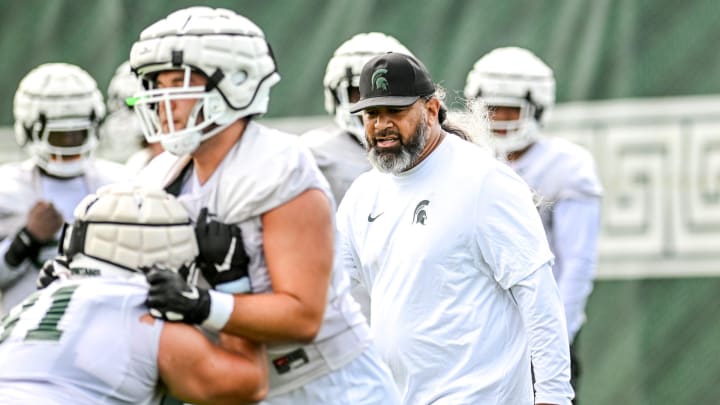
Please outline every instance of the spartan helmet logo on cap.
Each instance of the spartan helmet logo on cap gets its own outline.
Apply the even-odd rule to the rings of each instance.
[[[365,63],[373,57],[388,52],[411,54],[411,52],[395,38],[379,32],[357,34],[339,46],[328,63],[323,81],[324,91],[324,102],[325,110],[334,117],[336,124],[353,135],[361,142],[364,137],[364,128],[360,117],[349,112],[350,105],[357,100],[352,99],[352,91],[359,86],[360,74]]]
[[[387,73],[387,69],[381,68],[375,70],[372,76],[371,80],[374,89],[379,90],[388,91],[388,82],[384,75]]]

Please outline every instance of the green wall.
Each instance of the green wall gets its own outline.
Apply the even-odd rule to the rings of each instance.
[[[618,98],[720,93],[720,54],[712,47],[720,41],[716,20],[720,22],[720,6],[716,0],[675,1],[671,0],[550,0],[459,1],[445,0],[412,1],[352,0],[225,0],[209,1],[167,0],[0,0],[0,52],[4,63],[0,63],[0,92],[7,95],[0,100],[0,126],[12,123],[12,97],[19,81],[34,66],[45,62],[64,61],[81,65],[96,77],[104,90],[116,66],[127,57],[130,47],[142,29],[173,10],[199,4],[230,8],[250,18],[263,28],[277,56],[283,80],[273,90],[269,117],[323,114],[321,81],[326,63],[336,47],[355,33],[377,30],[396,36],[425,62],[436,80],[449,89],[452,96],[463,87],[465,76],[476,59],[494,47],[516,45],[531,48],[555,69],[559,84],[558,101],[570,101]]]
[[[627,404],[646,405],[720,404],[720,323],[718,319],[720,312],[720,278],[683,279],[596,281],[588,307],[588,322],[583,329],[579,342],[584,374],[579,392],[583,405]]]
[[[97,78],[101,88],[105,89],[116,66],[126,59],[133,41],[142,29],[175,9],[201,4],[232,8],[261,25],[275,51],[283,79],[273,90],[268,117],[324,115],[321,83],[326,63],[337,46],[357,32],[382,31],[397,37],[427,64],[434,77],[454,95],[463,88],[466,73],[480,56],[498,46],[518,45],[532,49],[554,68],[558,82],[558,102],[692,95],[720,94],[720,25],[720,3],[716,0],[675,1],[671,0],[520,0],[487,1],[275,0],[194,1],[122,0],[0,0],[0,93],[0,126],[12,123],[12,97],[20,79],[32,68],[44,62],[64,61],[81,65]],[[588,321],[579,340],[585,370],[580,393],[583,405],[626,404],[671,404],[720,403],[720,357],[717,346],[720,341],[720,277],[711,278],[597,281],[588,307]]]

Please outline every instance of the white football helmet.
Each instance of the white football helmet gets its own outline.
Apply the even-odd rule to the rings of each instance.
[[[411,52],[395,38],[379,32],[357,34],[339,46],[327,66],[323,82],[324,88],[324,103],[326,111],[335,117],[336,124],[356,137],[362,142],[364,138],[364,130],[360,115],[350,113],[349,109],[351,104],[349,91],[351,87],[359,87],[359,79],[363,65],[369,60],[375,56],[389,52],[395,52],[413,56]]]
[[[141,82],[131,70],[129,61],[125,61],[118,67],[110,81],[107,91],[107,104],[108,114],[100,128],[100,140],[99,154],[117,161],[123,161],[140,148],[144,135],[138,116],[127,104],[126,100],[132,97],[139,92],[144,90]]]
[[[503,136],[493,136],[493,143],[498,153],[505,154],[524,149],[537,140],[540,134],[539,128],[547,119],[555,100],[555,81],[552,69],[530,51],[515,47],[496,48],[479,59],[468,74],[464,94],[469,99],[476,98],[489,108],[502,106],[520,108],[520,118],[516,121],[491,121],[491,130],[503,130],[508,132]]]
[[[240,118],[265,113],[268,107],[270,88],[280,80],[273,54],[261,29],[250,20],[230,10],[204,7],[191,7],[173,13],[145,29],[131,49],[130,62],[132,68],[143,81],[146,90],[136,95],[134,107],[140,118],[147,141],[152,143],[160,141],[165,149],[177,156],[193,152],[201,142],[215,135]],[[158,108],[164,108],[171,117],[171,104],[173,100],[190,98],[198,100],[183,130],[176,130],[171,120],[169,133],[163,133],[158,116]],[[175,88],[156,88],[156,78],[159,71],[178,70],[185,72],[184,86]],[[207,79],[207,86],[190,86],[190,72],[202,73]]]
[[[174,269],[189,267],[199,253],[194,228],[186,211],[180,202],[173,196],[160,189],[150,189],[128,184],[114,184],[99,188],[95,194],[87,195],[74,210],[75,222],[64,231],[61,253],[71,262],[77,258],[88,257],[135,272],[145,266],[161,265]]]
[[[21,81],[14,97],[13,109],[15,122],[14,129],[16,140],[21,147],[27,148],[37,165],[52,175],[60,177],[74,177],[83,174],[97,144],[97,129],[106,112],[102,96],[94,79],[85,71],[77,66],[63,63],[50,63],[38,66],[27,74]]]

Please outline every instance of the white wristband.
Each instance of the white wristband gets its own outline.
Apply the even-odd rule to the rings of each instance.
[[[202,324],[203,327],[214,332],[220,332],[227,323],[233,311],[234,305],[234,299],[233,295],[215,291],[213,290],[209,290],[210,300],[210,311],[207,319]]]

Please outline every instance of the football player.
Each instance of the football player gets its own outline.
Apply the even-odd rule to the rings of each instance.
[[[151,144],[146,142],[137,116],[126,101],[143,88],[141,82],[131,70],[129,61],[124,61],[116,70],[108,86],[107,95],[107,101],[108,115],[100,129],[102,135],[100,149],[105,156],[111,156],[120,161],[124,161],[130,175],[136,175],[156,156],[162,152],[162,146],[158,143]]]
[[[159,404],[166,391],[183,400],[199,404],[231,404],[260,401],[267,390],[267,365],[262,345],[236,339],[232,343],[235,351],[225,350],[214,344],[193,326],[156,320],[149,315],[145,303],[148,285],[141,270],[154,266],[183,270],[183,275],[191,274],[190,266],[198,252],[194,229],[182,205],[172,196],[161,190],[134,188],[127,185],[105,186],[84,199],[75,210],[76,221],[64,233],[63,256],[50,264],[60,279],[32,295],[0,319],[0,397],[4,405],[45,404],[109,405],[132,404]]]
[[[601,201],[602,189],[593,158],[584,148],[559,138],[543,137],[541,129],[555,101],[555,81],[552,69],[529,50],[515,47],[507,47],[493,50],[478,60],[468,75],[464,93],[467,98],[477,98],[487,106],[491,121],[492,141],[499,158],[505,161],[527,182],[540,200],[538,207],[551,249],[555,256],[553,273],[561,292],[567,321],[567,328],[571,345],[571,362],[572,384],[577,392],[577,379],[580,373],[575,340],[585,320],[585,306],[592,290],[597,258],[597,246],[600,228]]]
[[[335,199],[339,204],[347,189],[357,176],[371,168],[365,153],[364,143],[364,130],[360,115],[349,113],[350,104],[357,102],[359,95],[359,77],[363,65],[374,56],[388,52],[394,52],[412,55],[410,51],[396,39],[391,36],[377,32],[357,34],[339,46],[328,63],[323,81],[324,89],[324,106],[329,115],[333,115],[336,127],[321,128],[309,131],[301,136],[301,140],[309,147],[318,165],[330,184]]]
[[[204,7],[192,7],[175,12],[145,29],[131,49],[130,64],[148,89],[136,96],[134,110],[140,115],[148,142],[160,142],[167,151],[153,160],[139,177],[177,194],[195,222],[199,245],[198,265],[203,277],[194,295],[185,294],[189,287],[176,272],[155,270],[147,274],[151,287],[147,301],[155,317],[201,325],[207,329],[268,343],[270,389],[265,404],[396,404],[398,395],[387,368],[374,350],[367,323],[350,295],[347,277],[334,253],[333,198],[328,185],[307,149],[301,146],[298,137],[262,126],[252,118],[267,112],[270,88],[280,80],[274,56],[261,29],[248,19],[229,10]]]
[[[97,128],[106,111],[102,96],[93,78],[78,66],[62,63],[50,63],[38,66],[27,74],[20,83],[14,98],[14,131],[18,144],[29,152],[31,158],[25,161],[7,164],[0,167],[0,264],[0,289],[2,293],[2,307],[9,309],[35,290],[35,281],[38,270],[44,261],[53,258],[57,253],[57,240],[62,224],[73,220],[72,210],[85,196],[105,184],[127,180],[124,168],[120,165],[92,157],[98,141]]]

